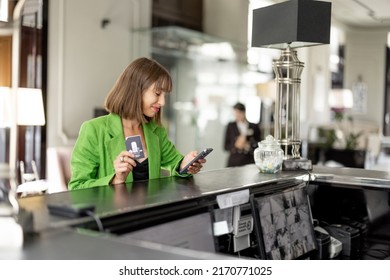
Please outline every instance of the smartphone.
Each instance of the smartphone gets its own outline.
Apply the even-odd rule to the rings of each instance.
[[[179,174],[186,174],[188,170],[188,169],[192,164],[200,159],[202,159],[206,157],[207,155],[213,151],[213,148],[207,148],[198,153],[198,154],[195,158],[182,169],[179,172]]]

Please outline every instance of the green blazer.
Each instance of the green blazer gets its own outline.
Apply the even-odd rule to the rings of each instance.
[[[80,129],[79,135],[73,150],[71,160],[71,178],[68,187],[71,190],[99,186],[109,185],[115,174],[113,162],[120,152],[126,150],[124,135],[120,116],[113,114],[92,119],[83,123]],[[161,168],[169,171],[170,175],[182,176],[177,172],[183,157],[168,138],[166,130],[154,122],[142,124],[148,153],[149,173],[149,179],[160,178]],[[131,171],[126,180],[126,184],[134,180]]]

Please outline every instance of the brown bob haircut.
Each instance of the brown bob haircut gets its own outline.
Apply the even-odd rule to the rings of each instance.
[[[133,119],[138,121],[141,123],[146,123],[152,120],[152,119],[144,115],[142,109],[142,95],[150,86],[154,84],[154,89],[157,91],[170,92],[172,89],[172,80],[170,75],[166,68],[165,68],[155,60],[144,57],[142,57],[135,60],[130,64],[126,68],[119,77],[107,96],[104,104],[105,108],[108,112],[117,114],[125,119]],[[161,125],[161,109],[153,119],[155,120],[157,124]]]

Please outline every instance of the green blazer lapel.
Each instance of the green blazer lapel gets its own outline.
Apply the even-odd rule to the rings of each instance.
[[[161,156],[159,138],[157,134],[156,133],[157,126],[154,122],[150,122],[143,125],[144,134],[147,147],[148,154],[149,168],[149,178],[151,179],[160,177],[160,168],[161,162],[160,158]]]
[[[107,115],[106,128],[108,132],[108,137],[106,141],[106,147],[107,147],[111,162],[115,160],[115,159],[119,154],[122,151],[126,149],[122,126],[120,117],[118,115],[112,114]]]

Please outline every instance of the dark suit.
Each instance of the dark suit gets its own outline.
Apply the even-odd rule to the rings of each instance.
[[[258,143],[260,140],[260,131],[259,126],[253,123],[249,123],[248,131],[247,140],[250,146],[249,150],[240,150],[235,147],[235,143],[240,133],[236,122],[230,122],[227,126],[226,130],[225,135],[224,149],[230,152],[227,165],[229,167],[236,166],[240,166],[248,164],[254,163],[254,158],[253,154],[254,150],[258,147]]]

